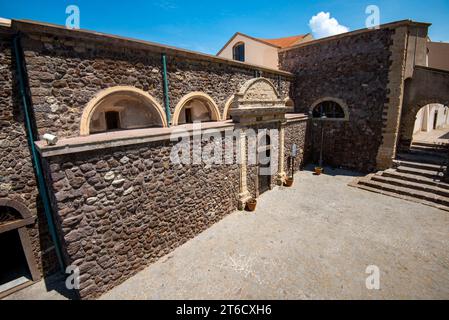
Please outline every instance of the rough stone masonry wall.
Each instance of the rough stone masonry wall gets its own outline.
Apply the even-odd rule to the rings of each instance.
[[[42,275],[52,273],[57,267],[57,262],[53,244],[49,235],[46,222],[40,202],[34,173],[27,141],[23,115],[19,99],[17,80],[15,74],[15,62],[12,56],[12,40],[10,36],[0,33],[0,199],[10,199],[25,205],[33,215],[37,217],[36,223],[27,227],[37,265]],[[1,242],[0,246],[9,245]]]
[[[81,267],[81,287],[79,291],[81,298],[95,298],[137,273],[150,263],[167,254],[212,225],[237,208],[239,181],[239,164],[227,165],[174,165],[170,160],[170,153],[174,144],[168,141],[163,141],[142,145],[137,145],[55,157],[48,159],[54,195],[53,203],[65,242],[68,263]],[[224,139],[223,144],[232,143],[232,138]]]
[[[325,164],[344,167],[362,171],[371,171],[376,169],[376,157],[382,141],[382,133],[384,104],[387,102],[390,60],[393,29],[382,29],[374,31],[361,33],[318,42],[298,47],[280,53],[281,69],[293,72],[296,76],[291,91],[297,112],[309,113],[311,107],[316,100],[327,97],[339,98],[347,104],[349,111],[349,122],[342,123],[332,122],[325,123],[325,137],[324,158]],[[320,126],[312,126],[313,161],[317,161],[318,157],[320,137]]]
[[[291,154],[293,144],[296,144],[298,153],[294,160],[294,172],[297,172],[300,168],[300,166],[303,166],[307,160],[307,133],[308,119],[306,120],[292,121],[288,122],[285,128],[284,155],[284,169],[287,174],[291,173],[289,161]]]
[[[60,137],[74,137],[79,135],[81,118],[84,107],[101,90],[116,86],[132,86],[147,92],[157,100],[160,105],[164,106],[161,55],[150,50],[133,49],[122,46],[105,44],[84,40],[59,36],[31,34],[24,34],[22,42],[25,54],[36,120],[39,134],[52,133]],[[240,89],[245,82],[255,76],[255,71],[250,67],[240,67],[228,64],[190,59],[168,55],[168,69],[169,91],[172,115],[176,106],[183,96],[194,91],[201,91],[210,95],[217,104],[222,115],[227,100]],[[277,74],[263,73],[263,76],[269,78],[276,86],[283,98],[288,96],[290,81],[283,77],[279,80]]]

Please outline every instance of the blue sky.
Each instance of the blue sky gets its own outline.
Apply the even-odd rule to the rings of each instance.
[[[81,28],[91,30],[129,37],[152,41],[207,53],[215,54],[237,30],[256,37],[270,38],[301,34],[310,32],[309,23],[311,17],[322,11],[327,12],[341,24],[352,30],[364,28],[366,19],[365,8],[372,4],[380,7],[381,23],[405,19],[433,23],[429,33],[432,40],[449,42],[449,0],[374,0],[370,1],[358,0],[291,0],[276,1],[272,0],[240,1],[187,0],[183,1],[169,0],[152,1],[148,0],[109,1],[99,0],[44,0],[0,0],[0,17],[42,21],[64,25],[67,16],[65,10],[67,6],[73,4],[79,6],[81,14]]]

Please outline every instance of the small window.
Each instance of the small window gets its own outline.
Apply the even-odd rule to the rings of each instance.
[[[236,45],[235,45],[233,49],[233,58],[234,60],[244,62],[245,60],[245,47],[244,43],[240,43]]]
[[[313,118],[321,118],[325,117],[327,119],[339,119],[344,120],[346,117],[345,113],[343,109],[337,102],[333,101],[326,101],[319,103],[313,110]]]
[[[119,112],[114,111],[110,111],[105,113],[106,124],[107,128],[108,131],[121,129],[120,128],[120,121]]]

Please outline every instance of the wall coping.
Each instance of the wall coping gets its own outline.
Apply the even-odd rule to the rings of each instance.
[[[43,158],[56,156],[106,149],[153,142],[170,140],[172,134],[176,134],[177,130],[182,130],[191,136],[194,130],[192,123],[168,128],[152,128],[128,130],[96,134],[63,139],[59,140],[57,144],[53,146],[47,145],[46,141],[41,140],[34,143]],[[202,123],[202,130],[214,129],[221,131],[225,131],[234,129],[234,123],[230,120],[227,121]],[[184,134],[178,133],[179,138]]]
[[[285,114],[286,120],[287,118],[287,123],[293,122],[308,121],[310,118],[310,116],[306,114],[302,113],[296,113],[294,114]]]
[[[152,42],[124,37],[87,30],[73,30],[65,28],[64,26],[27,20],[12,20],[12,24],[11,28],[16,31],[33,34],[57,35],[75,38],[87,41],[103,42],[111,46],[115,45],[144,50],[152,51],[158,53],[165,53],[172,56],[179,56],[192,59],[217,63],[221,63],[247,69],[255,70],[259,70],[293,79],[293,74],[289,72],[265,67],[259,65],[241,62],[217,56],[160,44]]]
[[[301,43],[288,48],[280,49],[279,52],[281,53],[307,46],[318,44],[325,42],[332,41],[361,34],[371,32],[377,31],[383,29],[393,28],[397,28],[403,26],[428,27],[432,25],[431,23],[417,22],[410,20],[402,20],[380,25],[378,29],[367,29],[369,28],[360,29],[332,36],[314,40],[307,42]]]
[[[81,136],[70,138],[66,138],[59,140],[57,144],[53,146],[47,145],[45,140],[36,141],[35,144],[41,156],[45,158],[57,156],[98,150],[112,148],[169,140],[177,131],[182,130],[190,136],[194,133],[194,124],[186,124],[167,128],[152,128],[128,130],[96,134],[85,136]],[[231,119],[226,121],[202,123],[201,130],[213,129],[221,131],[233,130],[236,126]],[[287,123],[293,122],[306,121],[311,118],[305,114],[285,114]],[[178,135],[180,137],[184,135],[179,132]]]

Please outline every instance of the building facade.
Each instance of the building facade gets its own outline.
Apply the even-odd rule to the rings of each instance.
[[[218,57],[249,63],[274,69],[279,69],[279,50],[303,43],[313,40],[313,38],[311,34],[300,35],[275,39],[264,39],[252,37],[238,32],[231,38],[217,54]]]
[[[0,233],[2,244],[11,249],[11,262],[22,264],[32,282],[69,265],[79,269],[81,282],[77,292],[82,299],[96,298],[200,233],[236,209],[243,209],[249,200],[285,182],[286,177],[317,156],[324,134],[324,163],[368,172],[390,166],[398,148],[408,146],[414,127],[410,123],[424,103],[437,102],[447,105],[448,72],[425,67],[428,24],[405,21],[384,25],[378,30],[364,30],[276,49],[282,70],[135,40],[26,21],[13,21],[11,25],[0,27],[0,68],[2,85],[0,116]],[[11,264],[5,275],[14,273],[15,264]],[[17,252],[23,252],[24,259],[16,259]],[[425,85],[430,81],[434,87],[431,91]],[[17,286],[2,291],[6,295]],[[6,279],[1,285],[12,285]]]

